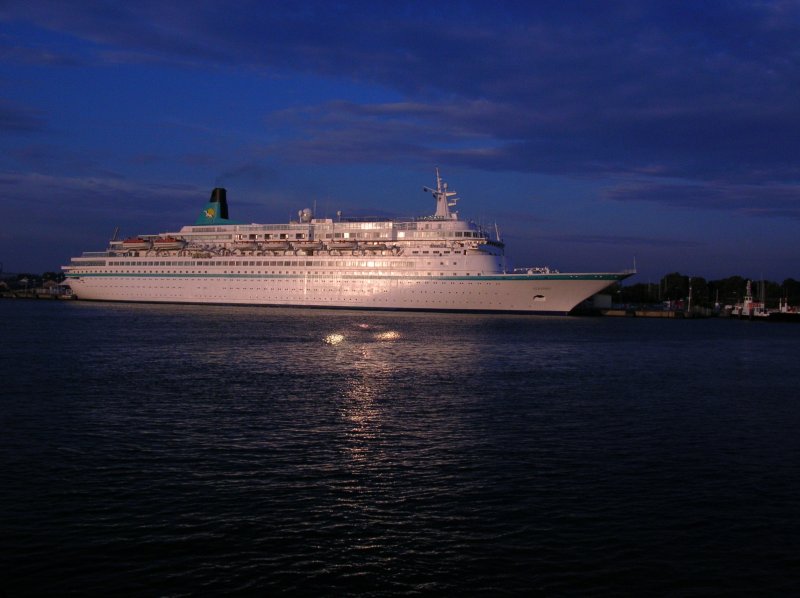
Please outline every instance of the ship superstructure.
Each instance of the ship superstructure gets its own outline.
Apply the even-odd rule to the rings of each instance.
[[[436,188],[422,188],[437,200],[434,216],[410,219],[317,218],[309,208],[299,211],[297,220],[282,224],[241,224],[228,219],[227,190],[217,187],[195,223],[176,231],[111,241],[106,251],[85,253],[63,268],[72,291],[79,299],[117,301],[267,305],[348,308],[547,313],[565,314],[583,300],[633,273],[561,273],[545,268],[513,270],[506,257],[504,243],[482,227],[459,218],[454,209],[457,198],[436,171]]]

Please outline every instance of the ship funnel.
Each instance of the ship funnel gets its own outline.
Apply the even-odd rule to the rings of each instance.
[[[228,219],[228,208],[225,188],[214,188],[211,194],[209,201],[198,217],[195,223],[196,225],[215,224],[233,224]]]
[[[226,195],[226,188],[214,188],[211,194],[210,203],[219,203],[219,217],[224,219],[228,219],[228,209]]]

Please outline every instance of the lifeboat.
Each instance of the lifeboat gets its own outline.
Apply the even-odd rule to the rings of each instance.
[[[315,241],[296,241],[292,243],[293,247],[297,250],[317,250],[322,249],[323,245],[321,242]]]
[[[175,250],[182,249],[185,245],[185,241],[171,237],[161,237],[153,240],[153,248],[160,250]]]
[[[270,251],[283,250],[287,250],[290,248],[290,244],[286,241],[279,240],[277,241],[266,241],[262,243],[263,248]]]
[[[122,248],[126,250],[146,250],[151,248],[151,242],[147,240],[137,237],[134,237],[126,239],[122,242]]]
[[[357,244],[357,241],[338,240],[337,241],[329,242],[327,245],[329,249],[341,249],[347,250],[356,248]]]
[[[256,242],[240,241],[233,243],[233,249],[241,251],[253,251],[259,248]]]

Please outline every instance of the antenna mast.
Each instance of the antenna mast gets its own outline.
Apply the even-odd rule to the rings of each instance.
[[[441,179],[438,166],[436,169],[436,189],[432,189],[427,186],[423,187],[423,191],[431,193],[436,199],[437,203],[434,217],[438,219],[457,219],[457,212],[451,213],[449,208],[456,206],[458,200],[456,191],[448,191],[448,184]]]

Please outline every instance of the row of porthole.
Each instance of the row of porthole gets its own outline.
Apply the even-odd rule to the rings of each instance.
[[[328,288],[322,289],[318,288],[320,284],[339,282],[331,280],[327,281],[313,281],[314,285],[310,288],[302,283],[302,281],[297,281],[297,284],[291,287],[280,287],[280,290],[302,290],[314,292],[319,292],[322,290],[328,291]],[[102,279],[97,281],[98,285],[106,287],[133,288],[185,288],[187,287],[173,285],[161,287],[155,287],[151,285],[128,285],[110,284]],[[413,281],[399,281],[403,287],[423,285],[425,281],[415,280]],[[438,286],[439,284],[451,287],[456,284],[463,286],[465,282],[452,281],[444,282],[434,281],[433,284]],[[492,286],[497,286],[499,283],[485,282],[478,283],[481,287]],[[268,287],[254,287],[257,288],[275,288],[272,284]],[[255,288],[253,287],[231,287],[231,289],[236,288]],[[334,290],[338,290],[342,287],[335,287]],[[361,284],[362,288],[369,285]],[[474,284],[469,286],[474,288]],[[441,292],[450,292],[448,291],[438,291]]]
[[[111,275],[145,275],[149,274],[155,277],[166,275],[185,275],[189,277],[199,274],[217,276],[230,274],[249,275],[253,276],[258,275],[268,276],[283,275],[298,276],[306,273],[309,277],[328,276],[333,276],[345,278],[352,276],[395,276],[401,278],[406,275],[415,275],[416,273],[401,273],[389,271],[368,272],[370,271],[341,273],[335,272],[276,271],[230,271],[226,270],[222,272],[196,271],[168,271],[154,272],[150,270],[138,270],[132,271],[110,270],[101,273]],[[472,276],[472,273],[455,272],[426,272],[425,276]],[[93,274],[94,270],[72,271],[72,275]],[[482,272],[476,275],[481,276]]]
[[[286,296],[279,295],[275,296],[252,295],[245,297],[239,297],[240,300],[244,299],[256,301],[279,301],[286,300]],[[181,297],[177,294],[163,295],[159,297],[154,297],[151,293],[155,289],[147,287],[148,293],[140,293],[140,297],[148,299],[176,299]],[[349,301],[362,301],[364,297],[351,294],[343,296],[329,298],[328,302]],[[202,295],[193,297],[194,299],[213,300],[219,300],[223,301],[232,299],[227,295]],[[416,299],[408,297],[412,302],[429,304],[432,302],[442,305],[442,301],[435,301],[432,299]],[[373,300],[377,301],[388,302],[389,298],[382,298],[378,296],[372,296]],[[317,298],[314,300],[324,300],[324,298]],[[240,292],[244,289],[234,289]],[[128,290],[139,290],[137,289],[125,289]],[[493,301],[491,305],[496,304]],[[450,301],[451,304],[456,302]]]
[[[342,289],[342,286],[320,288],[318,285],[310,287],[300,284],[293,286],[276,288],[275,286],[263,287],[242,286],[232,287],[222,287],[226,290],[236,290],[240,289],[261,290],[268,288],[273,290],[302,291],[318,292],[323,291],[337,291]],[[97,280],[96,286],[111,288],[142,289],[160,289],[164,288],[179,289],[188,289],[184,286],[172,285],[133,285],[111,284],[111,281]],[[430,291],[423,289],[419,290],[412,290],[412,292],[433,292],[444,293],[453,292],[448,290]],[[381,286],[380,290],[388,292],[393,287]],[[421,281],[413,281],[415,286],[422,284]],[[490,283],[482,283],[482,286],[488,286]],[[362,285],[359,287],[362,291],[366,285]],[[456,284],[452,281],[449,285]],[[433,283],[438,285],[440,283]]]

